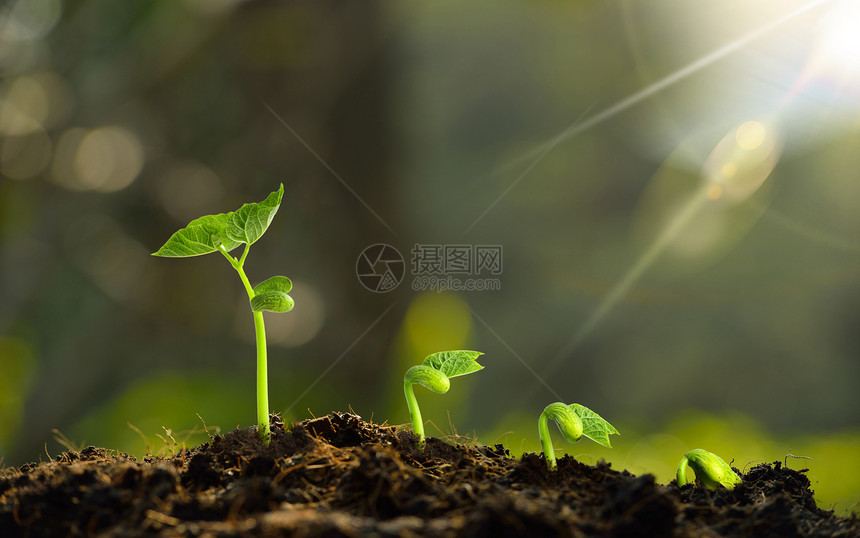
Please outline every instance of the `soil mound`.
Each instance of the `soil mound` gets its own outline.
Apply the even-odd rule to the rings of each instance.
[[[239,429],[169,458],[146,458],[142,463],[127,455],[93,447],[63,454],[52,461],[0,471],[0,537],[75,536],[296,536],[301,537],[414,536],[635,536],[688,537],[721,536],[791,537],[798,536],[860,536],[860,519],[842,518],[817,507],[804,472],[784,468],[780,462],[758,465],[743,476],[743,483],[732,490],[710,491],[697,484],[682,487],[658,484],[651,475],[637,476],[611,469],[608,464],[585,465],[568,456],[559,459],[557,472],[548,472],[541,455],[527,454],[517,461],[501,445],[469,447],[428,438],[425,451],[415,450],[413,434],[389,426],[367,423],[356,415],[337,413],[295,424],[289,432],[275,419],[269,447],[258,442],[255,428]]]

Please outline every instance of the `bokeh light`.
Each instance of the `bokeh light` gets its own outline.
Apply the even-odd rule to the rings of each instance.
[[[39,39],[47,35],[54,27],[60,19],[62,4],[61,0],[11,0],[0,13],[0,40],[15,41],[30,41]]]
[[[78,127],[66,130],[58,140],[51,169],[53,178],[60,186],[72,190],[83,191],[114,192],[126,188],[137,178],[143,167],[145,158],[142,145],[137,136],[130,131],[121,127],[110,126],[89,130]]]
[[[83,190],[95,190],[103,192],[113,192],[123,189],[136,179],[142,168],[144,161],[143,148],[136,136],[129,131],[120,127],[104,127],[89,132],[80,140],[72,163],[78,187]]]

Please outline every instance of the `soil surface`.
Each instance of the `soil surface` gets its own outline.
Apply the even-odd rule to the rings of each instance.
[[[425,451],[415,450],[415,437],[408,431],[367,423],[356,415],[336,413],[296,424],[289,432],[275,419],[271,444],[265,448],[257,439],[255,427],[212,437],[210,442],[167,458],[146,458],[142,463],[124,454],[92,447],[58,456],[53,461],[0,471],[0,536],[295,536],[299,537],[416,536],[656,536],[667,537],[748,536],[764,537],[823,536],[860,537],[860,519],[839,517],[817,507],[805,472],[786,469],[779,462],[754,466],[735,489],[710,491],[695,483],[682,487],[658,484],[651,475],[637,476],[611,469],[609,464],[585,465],[568,456],[559,459],[557,472],[548,472],[542,456],[531,453],[514,460],[501,445],[468,447],[428,437]]]

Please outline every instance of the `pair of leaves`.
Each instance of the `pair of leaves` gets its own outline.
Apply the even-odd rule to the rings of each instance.
[[[619,434],[618,430],[599,415],[588,408],[579,404],[573,403],[568,406],[573,412],[582,422],[582,435],[608,448],[612,447],[609,439],[609,435],[614,434]]]
[[[284,276],[274,276],[262,282],[253,288],[254,294],[250,301],[251,307],[254,312],[268,311],[281,313],[290,311],[294,305],[294,301],[288,294],[292,287],[290,279]]]
[[[430,367],[442,373],[448,378],[472,373],[485,368],[475,360],[484,353],[480,352],[467,350],[455,350],[449,351],[438,352],[428,356],[423,360],[422,365]]]
[[[240,209],[232,212],[204,216],[191,221],[186,227],[175,232],[161,248],[152,255],[163,257],[188,257],[208,254],[217,251],[221,245],[229,252],[244,243],[250,246],[264,234],[279,208],[283,195],[284,188],[282,183],[278,189],[261,202],[244,204]]]

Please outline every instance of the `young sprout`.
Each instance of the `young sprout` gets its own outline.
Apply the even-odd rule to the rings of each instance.
[[[552,419],[556,422],[560,431],[568,442],[574,443],[584,436],[606,447],[611,448],[609,434],[619,434],[617,429],[601,417],[586,407],[576,403],[568,405],[560,402],[556,402],[548,405],[540,415],[538,424],[539,436],[547,466],[550,471],[556,470],[557,465],[551,438],[549,433],[548,420]]]
[[[444,394],[449,390],[451,377],[469,374],[485,368],[475,361],[483,353],[475,351],[461,350],[438,352],[427,356],[421,364],[411,367],[404,376],[404,392],[410,414],[413,432],[418,438],[417,447],[423,450],[425,443],[425,437],[422,417],[413,390],[413,384],[419,384],[439,394]]]
[[[677,484],[681,486],[687,484],[686,471],[688,465],[692,468],[697,478],[709,489],[714,490],[720,485],[730,490],[743,481],[727,463],[718,456],[703,449],[695,449],[686,453],[680,462],[676,472]]]
[[[257,352],[257,419],[259,436],[264,444],[269,445],[270,435],[267,378],[267,355],[263,311],[286,312],[294,307],[293,299],[287,294],[293,285],[286,276],[274,276],[252,287],[243,269],[251,245],[265,233],[280,205],[284,188],[282,183],[278,190],[272,193],[263,202],[245,204],[234,212],[203,216],[192,221],[186,227],[175,232],[153,256],[181,258],[203,255],[219,251],[237,272],[248,295],[255,325]],[[233,257],[228,253],[242,244],[246,245],[240,258]]]

